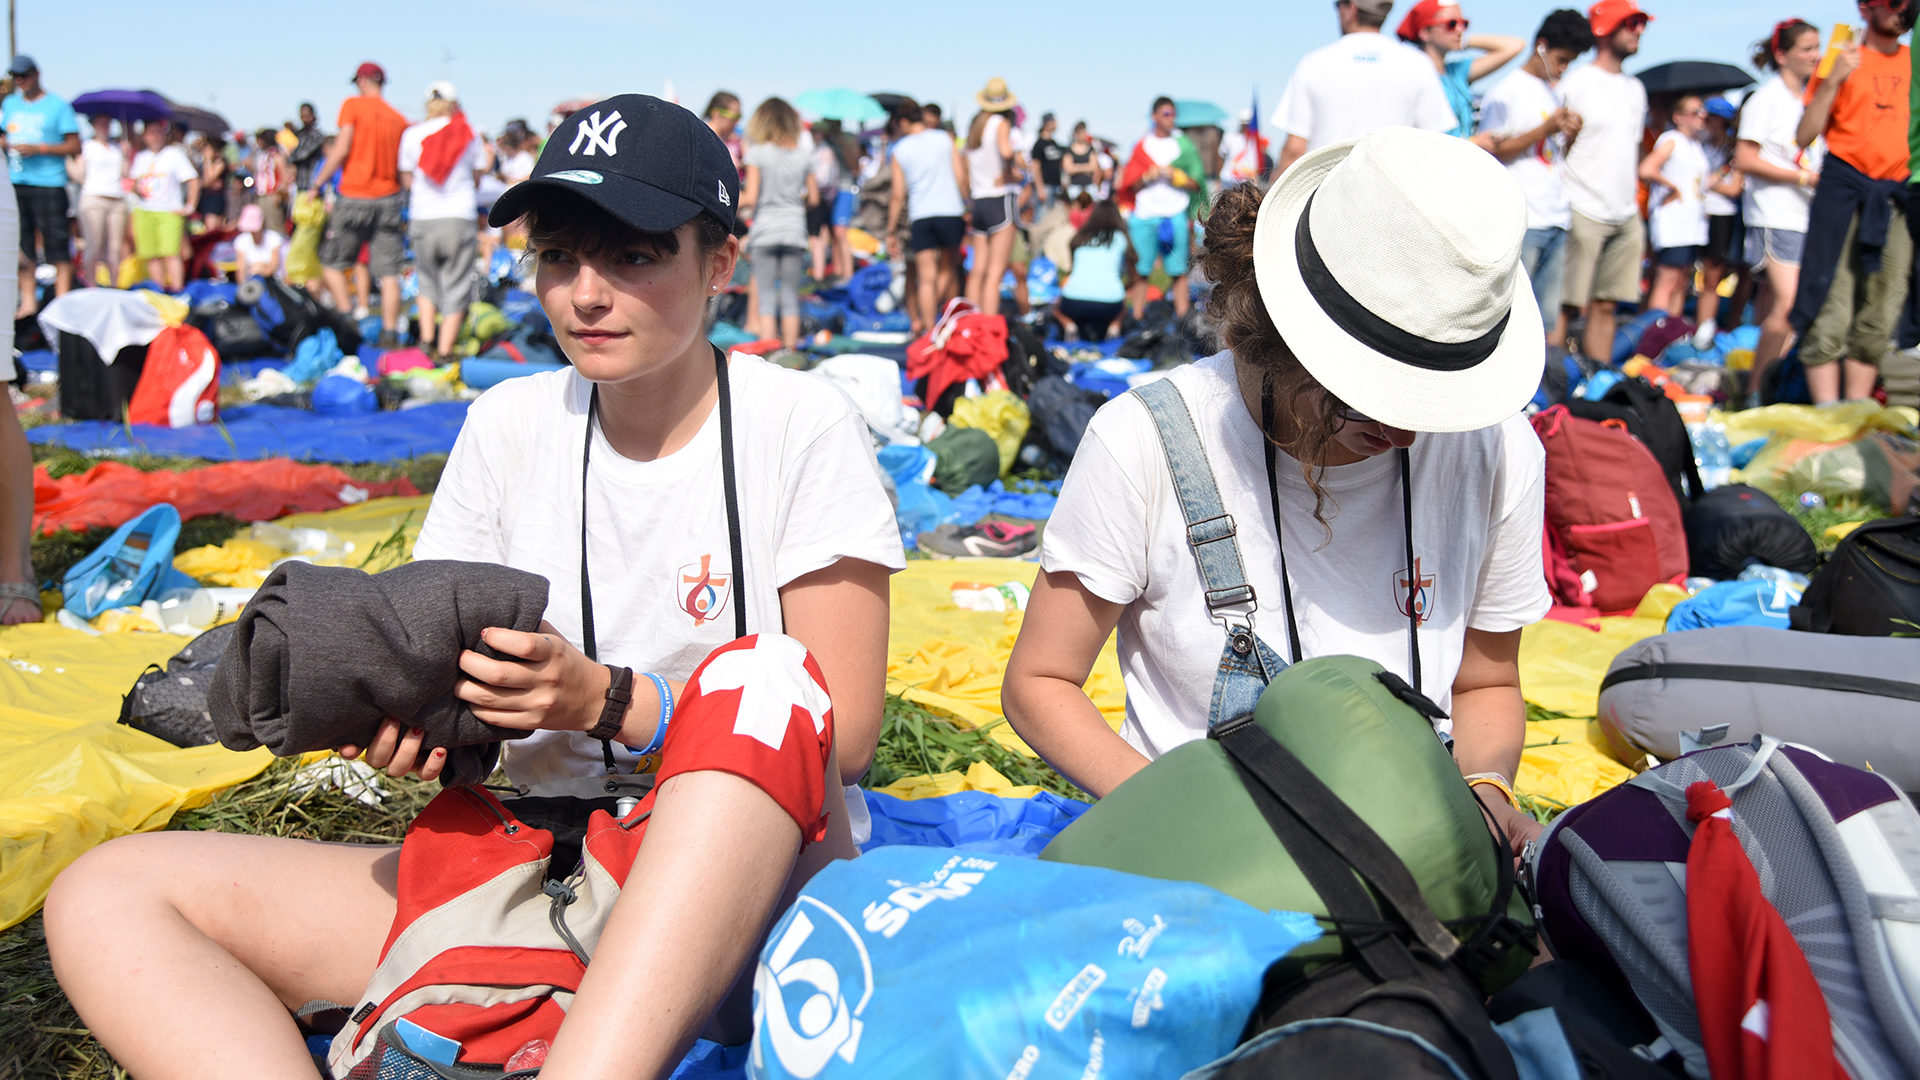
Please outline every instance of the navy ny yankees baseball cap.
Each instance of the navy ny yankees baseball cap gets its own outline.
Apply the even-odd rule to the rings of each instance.
[[[731,228],[740,180],[726,145],[698,116],[680,106],[648,95],[627,94],[606,99],[574,112],[549,136],[530,178],[508,189],[491,206],[488,223],[499,228],[523,216],[532,200],[546,190],[565,190],[577,194],[633,228],[650,233],[670,232],[705,210]]]

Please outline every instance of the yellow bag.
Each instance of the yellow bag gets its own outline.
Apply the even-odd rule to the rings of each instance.
[[[295,227],[289,242],[286,258],[286,281],[297,286],[303,286],[308,282],[320,279],[322,275],[318,252],[327,216],[325,204],[313,193],[303,193],[296,197],[291,217]]]
[[[971,398],[962,398],[956,401],[950,420],[952,426],[971,428],[983,431],[993,439],[999,454],[1000,476],[1007,477],[1031,423],[1031,416],[1027,404],[1011,391],[999,390]]]

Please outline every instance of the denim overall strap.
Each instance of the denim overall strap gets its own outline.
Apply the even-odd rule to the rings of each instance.
[[[1234,519],[1225,511],[1208,458],[1180,391],[1170,380],[1160,379],[1130,391],[1144,403],[1159,435],[1186,526],[1187,540],[1203,582],[1209,615],[1221,623],[1227,632],[1209,710],[1209,727],[1216,728],[1250,716],[1268,681],[1287,665],[1254,633],[1252,615],[1257,609],[1256,593],[1246,579]]]

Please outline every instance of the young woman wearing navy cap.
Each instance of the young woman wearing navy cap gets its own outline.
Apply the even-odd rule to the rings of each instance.
[[[550,138],[532,178],[505,193],[490,212],[495,226],[526,217],[537,293],[572,366],[503,383],[474,402],[416,546],[415,557],[502,563],[546,575],[554,587],[540,633],[489,629],[483,639],[503,660],[465,652],[456,693],[486,722],[533,733],[505,745],[504,771],[521,792],[555,795],[605,783],[609,774],[655,771],[659,782],[627,819],[646,835],[541,1073],[547,1077],[653,1077],[671,1072],[698,1034],[737,1044],[749,1037],[746,969],[770,918],[818,867],[855,851],[842,786],[865,773],[881,723],[890,573],[905,563],[863,421],[832,384],[743,355],[726,356],[704,339],[706,301],[731,278],[740,246],[730,234],[740,181],[723,143],[692,113],[653,98],[626,94],[576,112]],[[288,1010],[311,1000],[360,1001],[395,918],[397,848],[172,831],[117,839],[84,856],[58,880],[47,903],[47,936],[61,984],[94,1033],[126,1069],[143,1077],[311,1073],[313,1065]],[[439,776],[446,754],[391,720],[365,746],[341,749],[395,775]]]

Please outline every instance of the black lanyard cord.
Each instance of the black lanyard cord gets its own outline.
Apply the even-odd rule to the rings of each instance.
[[[747,600],[743,548],[733,450],[730,386],[726,353],[712,345],[715,357],[724,495],[730,547],[735,634],[736,639],[747,635]],[[588,557],[587,501],[591,448],[598,407],[598,386],[594,385],[591,391],[582,453],[580,569],[582,652],[597,663],[597,644]],[[609,740],[602,740],[603,757],[610,772],[617,767]]]
[[[1291,665],[1300,663],[1303,653],[1285,556],[1277,466],[1277,449],[1270,436],[1274,418],[1270,379],[1262,403],[1262,434],[1275,532],[1288,633]],[[1419,576],[1415,564],[1413,543],[1410,450],[1402,447],[1398,451],[1403,499],[1407,583],[1408,649],[1412,685],[1417,692],[1422,690],[1422,675],[1418,641],[1419,616],[1418,607]]]

